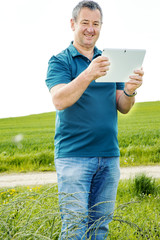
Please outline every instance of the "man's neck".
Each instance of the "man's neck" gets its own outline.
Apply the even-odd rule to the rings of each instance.
[[[86,57],[91,60],[93,59],[94,51],[94,47],[89,48],[85,47],[83,47],[79,45],[74,42],[73,41],[73,45],[77,50],[77,51]]]

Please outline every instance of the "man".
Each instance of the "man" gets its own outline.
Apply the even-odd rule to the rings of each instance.
[[[46,83],[51,93],[53,103],[57,109],[56,118],[55,147],[55,162],[58,179],[58,183],[60,207],[62,218],[62,227],[60,239],[86,239],[86,236],[93,240],[95,239],[100,240],[106,239],[108,231],[108,225],[112,218],[120,174],[119,165],[119,150],[117,136],[117,109],[122,113],[127,113],[131,108],[135,101],[135,90],[142,85],[143,70],[136,70],[130,78],[130,82],[125,83],[96,83],[95,79],[105,75],[109,70],[110,63],[108,58],[101,56],[102,52],[95,47],[96,42],[99,37],[102,24],[102,11],[99,5],[92,1],[82,1],[74,8],[71,21],[71,28],[74,34],[74,40],[69,47],[56,56],[50,58],[47,76]]]

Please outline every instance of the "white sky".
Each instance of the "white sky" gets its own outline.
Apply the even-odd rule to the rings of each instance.
[[[53,0],[0,0],[0,94],[0,118],[19,116],[38,113],[53,111],[54,107],[52,104],[50,94],[45,84],[48,61],[52,55],[56,54],[67,47],[73,39],[73,34],[70,28],[70,20],[73,7],[80,1],[78,0],[65,0],[61,1]],[[137,102],[160,100],[159,79],[160,33],[160,7],[159,0],[97,0],[103,9],[104,21],[100,38],[97,43],[97,47],[101,49],[106,47],[119,48],[145,48],[147,51],[143,67],[145,72],[144,81],[143,86],[138,91],[136,99]]]

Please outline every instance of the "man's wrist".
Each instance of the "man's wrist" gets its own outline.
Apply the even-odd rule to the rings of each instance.
[[[128,97],[133,97],[138,93],[135,91],[131,94],[127,93],[125,89],[124,90],[124,94]]]
[[[85,70],[84,70],[83,74],[84,72],[84,75],[85,79],[91,83],[94,79],[92,72],[87,69]]]

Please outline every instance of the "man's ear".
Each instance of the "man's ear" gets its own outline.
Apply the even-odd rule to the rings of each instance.
[[[74,19],[71,19],[70,22],[72,31],[75,31],[75,23]]]

